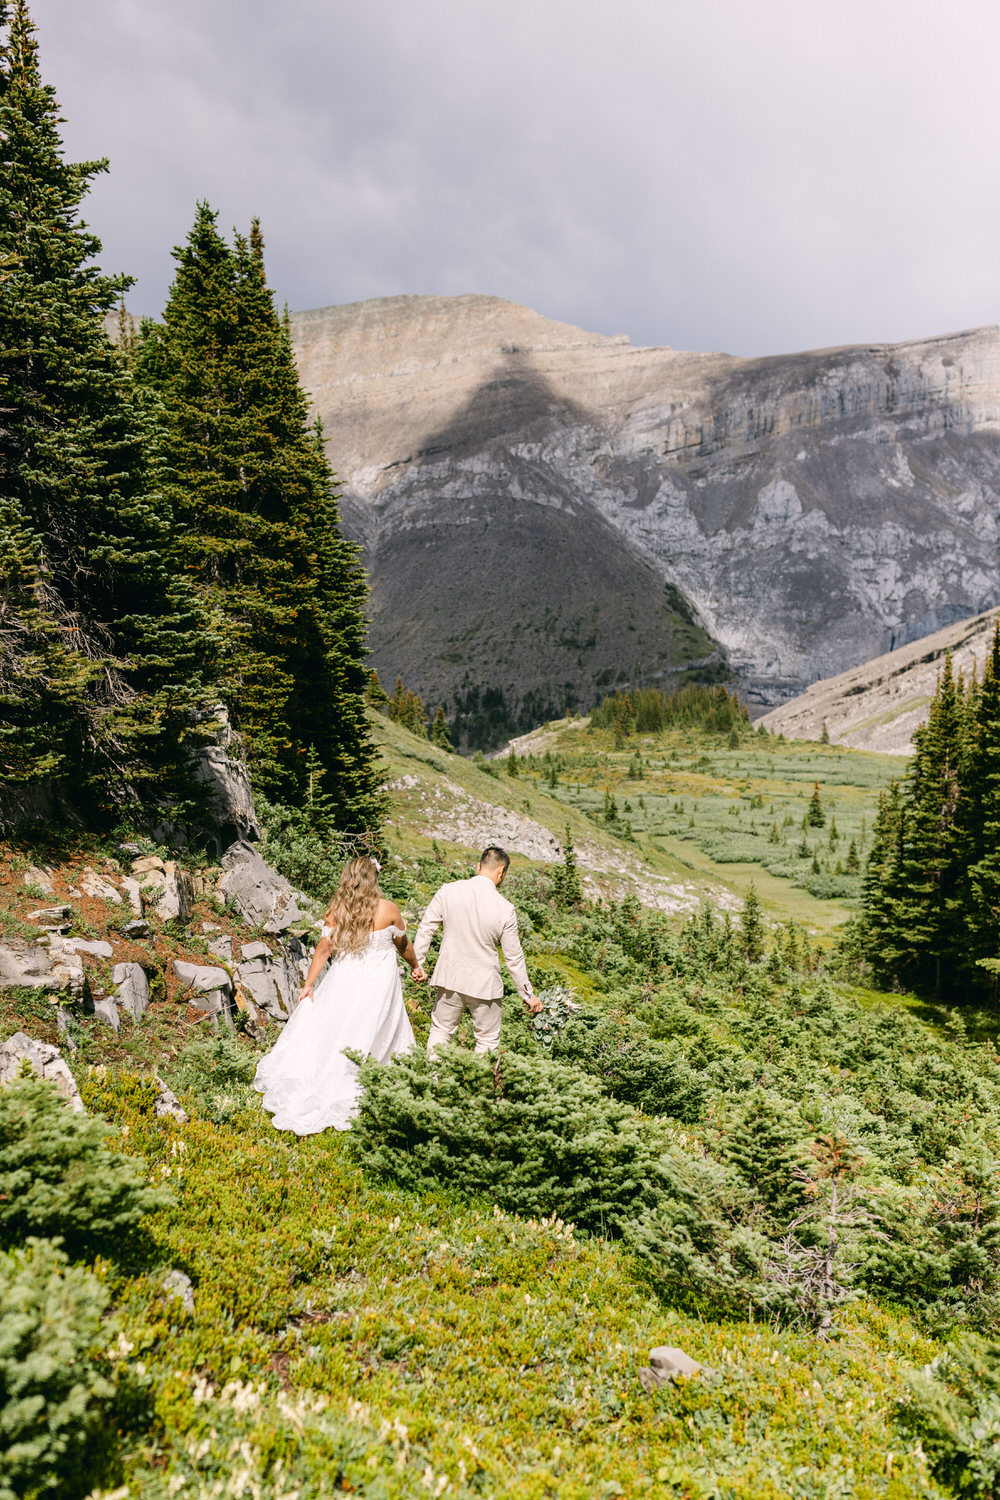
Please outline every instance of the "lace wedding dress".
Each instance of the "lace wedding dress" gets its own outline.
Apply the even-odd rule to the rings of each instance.
[[[263,1094],[263,1108],[273,1114],[273,1126],[302,1136],[328,1129],[346,1130],[356,1110],[361,1091],[357,1066],[342,1054],[345,1047],[386,1063],[395,1053],[412,1048],[414,1037],[405,1008],[394,940],[404,933],[391,927],[372,932],[366,947],[358,955],[338,955],[316,987],[313,1001],[304,998],[291,1015],[274,1047],[257,1065],[254,1087]]]

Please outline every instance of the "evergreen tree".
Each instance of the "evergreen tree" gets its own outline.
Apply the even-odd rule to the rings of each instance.
[[[163,400],[168,422],[166,449],[179,564],[197,586],[221,637],[221,694],[243,738],[255,786],[300,806],[305,784],[307,749],[312,745],[326,774],[341,830],[360,831],[377,821],[380,804],[366,717],[365,585],[356,548],[341,536],[336,495],[319,428],[310,424],[292,353],[287,320],[278,316],[266,281],[262,238],[257,223],[230,246],[218,231],[214,211],[200,203],[188,242],[175,251],[177,270],[161,325],[145,324],[138,358],[141,373]]]
[[[956,891],[955,919],[964,919],[959,946],[966,964],[971,965],[981,958],[1000,958],[1000,624],[998,620],[981,684],[971,684],[968,709],[963,721],[967,736],[960,775],[961,796],[957,845],[962,872]]]
[[[807,826],[818,828],[824,826],[826,819],[818,783],[814,783],[813,792],[811,796],[806,815]]]
[[[764,956],[766,931],[762,908],[756,892],[755,885],[751,882],[744,901],[744,905],[740,917],[740,933],[744,955],[749,963],[757,963]]]
[[[725,1143],[725,1155],[747,1184],[775,1227],[784,1227],[804,1203],[800,1174],[807,1159],[807,1138],[805,1125],[785,1103],[760,1089],[756,1089]]]
[[[40,79],[35,31],[24,0],[0,5],[0,259],[0,385],[5,416],[0,431],[0,558],[3,568],[3,626],[0,638],[0,779],[27,787],[54,779],[64,785],[71,800],[91,817],[112,818],[141,800],[153,816],[182,811],[188,784],[189,743],[208,701],[203,682],[211,667],[212,641],[186,580],[178,577],[166,558],[171,524],[156,465],[158,408],[140,392],[105,332],[104,321],[129,279],[103,276],[93,263],[101,244],[79,218],[79,203],[105,162],[65,163],[54,91]]]
[[[577,907],[583,899],[583,891],[574,847],[568,824],[565,831],[564,854],[562,867],[557,866],[553,874],[553,887],[557,902],[562,907]]]
[[[428,729],[423,702],[420,696],[405,687],[399,676],[394,689],[388,700],[388,717],[417,735],[426,738],[428,734]]]
[[[443,705],[439,706],[431,727],[430,736],[432,743],[448,752],[454,753],[454,747],[451,741],[444,712]]]

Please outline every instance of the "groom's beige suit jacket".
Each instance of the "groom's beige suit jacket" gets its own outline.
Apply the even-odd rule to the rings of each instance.
[[[422,967],[436,929],[443,925],[441,949],[430,983],[440,988],[473,998],[495,1001],[502,996],[503,988],[498,952],[500,948],[518,993],[525,999],[533,994],[518,933],[517,915],[514,906],[500,894],[492,880],[481,875],[442,886],[430,901],[418,928],[413,948]]]

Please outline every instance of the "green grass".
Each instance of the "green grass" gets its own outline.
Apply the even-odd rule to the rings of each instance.
[[[919,1453],[904,1451],[893,1414],[906,1389],[902,1369],[927,1363],[937,1349],[906,1318],[862,1304],[832,1342],[746,1323],[715,1323],[658,1302],[626,1251],[599,1239],[581,1240],[559,1222],[527,1222],[441,1194],[421,1197],[365,1180],[352,1161],[350,1140],[333,1135],[301,1141],[278,1134],[256,1108],[219,1127],[198,1119],[185,1128],[140,1117],[127,1094],[94,1078],[88,1085],[89,1102],[121,1117],[150,1162],[151,1178],[173,1187],[177,1203],[152,1223],[163,1264],[183,1268],[195,1283],[196,1313],[188,1317],[158,1289],[158,1272],[127,1276],[115,1287],[119,1321],[154,1401],[154,1429],[129,1438],[124,1472],[132,1494],[210,1494],[213,1481],[246,1471],[245,1487],[216,1493],[321,1495],[350,1490],[374,1495],[475,1494],[584,1500],[596,1495],[779,1497],[941,1495],[927,1479]],[[658,1343],[679,1345],[718,1373],[645,1396],[636,1374]]]

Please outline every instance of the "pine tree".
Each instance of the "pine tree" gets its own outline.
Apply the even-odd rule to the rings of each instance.
[[[212,641],[190,588],[167,561],[171,521],[157,469],[158,409],[139,390],[105,332],[104,319],[119,300],[129,279],[103,276],[93,263],[101,244],[79,218],[79,203],[105,162],[70,165],[63,160],[55,92],[40,79],[35,31],[24,0],[0,7],[0,136],[4,146],[0,171],[0,385],[5,412],[0,437],[0,546],[4,568],[0,693],[0,776],[9,783],[62,782],[72,803],[97,819],[120,817],[125,805],[152,817],[183,812],[188,790],[189,744],[209,701],[203,684],[211,669]]]
[[[513,778],[519,776],[519,761],[514,749],[513,744],[511,744],[508,754],[506,765],[507,774]]]
[[[981,682],[970,686],[968,711],[963,721],[967,737],[960,775],[961,799],[959,812],[958,849],[962,873],[956,889],[955,928],[961,920],[959,946],[966,966],[970,968],[979,958],[1000,958],[1000,623],[999,619]]]
[[[454,747],[451,741],[444,712],[443,705],[439,705],[431,727],[430,738],[433,744],[449,752],[454,753]]]
[[[740,934],[744,955],[749,963],[755,964],[763,957],[765,949],[765,937],[766,929],[762,908],[754,885],[751,881],[740,917]]]
[[[583,898],[583,891],[574,847],[568,824],[565,831],[564,854],[562,867],[557,866],[553,874],[553,888],[557,903],[561,906],[571,908],[579,906]]]
[[[818,828],[825,825],[826,819],[818,783],[814,783],[814,787],[807,810],[806,819],[808,826]]]
[[[311,744],[324,769],[341,830],[360,831],[378,820],[380,801],[366,715],[365,584],[356,548],[341,536],[336,495],[319,428],[311,425],[293,360],[287,320],[278,316],[265,276],[263,242],[257,223],[230,246],[219,233],[214,212],[202,202],[186,244],[175,251],[177,270],[161,325],[144,324],[138,368],[163,401],[168,421],[167,450],[179,565],[195,582],[222,639],[221,694],[245,745],[255,786],[300,806],[305,784],[305,757]]]
[[[784,1228],[804,1202],[801,1182],[796,1175],[807,1159],[807,1137],[805,1125],[788,1106],[761,1089],[756,1089],[724,1145],[725,1155],[746,1182],[774,1225]]]

